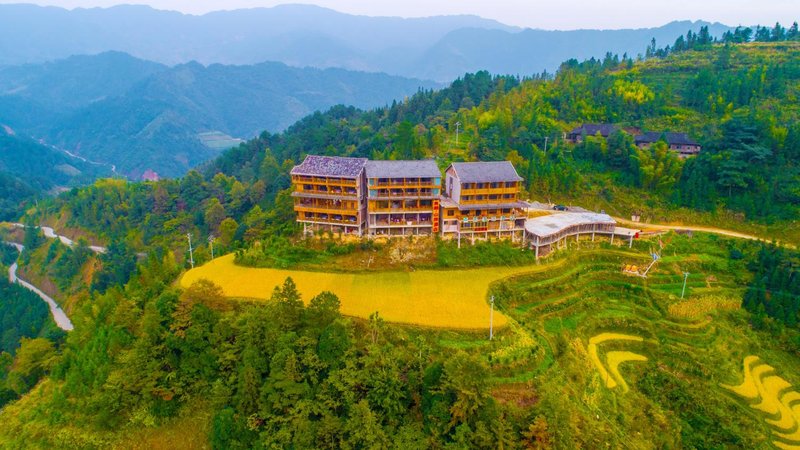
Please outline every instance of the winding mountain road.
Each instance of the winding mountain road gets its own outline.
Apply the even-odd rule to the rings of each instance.
[[[17,273],[18,263],[14,262],[9,268],[9,283],[16,283],[35,293],[47,303],[54,320],[58,327],[66,331],[70,331],[74,328],[72,323],[66,314],[53,299],[38,288],[30,283],[18,277]],[[25,246],[11,242],[6,242],[6,244],[14,246],[21,254]]]
[[[70,331],[74,328],[72,323],[67,315],[54,300],[40,289],[32,284],[22,279],[17,275],[18,263],[14,262],[9,269],[9,281],[12,283],[17,283],[36,294],[46,302],[57,325],[60,328],[66,331]],[[39,226],[46,238],[51,239],[58,239],[65,245],[73,248],[77,243],[66,237],[57,234],[53,228],[44,226]],[[90,249],[96,253],[105,253],[107,248],[99,246],[89,246]],[[16,248],[21,254],[24,250],[24,246],[20,244],[12,242],[5,243]],[[18,223],[13,223],[12,226],[19,228],[25,228],[25,225]]]
[[[58,239],[64,244],[70,247],[74,247],[77,243],[67,237],[57,234],[53,228],[45,226],[37,226],[36,228],[41,229],[46,238],[51,239]],[[95,246],[91,245],[87,247],[96,253],[104,253],[108,250],[104,247],[100,246]],[[19,228],[25,228],[25,225],[20,223],[12,223],[12,226]]]

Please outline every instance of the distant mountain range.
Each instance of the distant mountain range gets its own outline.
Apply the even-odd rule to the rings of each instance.
[[[116,166],[120,173],[136,179],[149,169],[163,176],[178,176],[197,164],[212,158],[222,150],[238,143],[237,138],[250,138],[264,131],[279,132],[307,114],[339,104],[368,108],[381,106],[414,93],[419,89],[436,87],[436,83],[387,75],[334,69],[294,68],[278,63],[235,66],[215,64],[207,67],[195,62],[171,67],[138,59],[120,52],[108,52],[93,56],[76,56],[54,62],[0,68],[0,123],[21,136],[29,136],[94,161]]]
[[[94,54],[112,50],[126,52],[136,57],[170,65],[197,61],[203,64],[252,64],[274,60],[295,67],[340,68],[389,74],[448,82],[465,73],[484,70],[500,74],[529,75],[547,70],[553,72],[562,61],[572,58],[602,57],[607,51],[634,56],[643,53],[653,37],[660,47],[671,43],[688,29],[696,30],[708,24],[712,35],[719,35],[730,28],[724,25],[684,21],[649,29],[553,31],[522,29],[473,16],[445,16],[411,19],[349,15],[311,5],[285,5],[267,8],[215,12],[197,16],[139,6],[66,10],[61,8],[19,5],[0,5],[0,66],[43,62],[80,54]]]

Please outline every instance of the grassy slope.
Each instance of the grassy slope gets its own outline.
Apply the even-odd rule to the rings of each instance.
[[[672,233],[661,238],[665,246],[661,260],[646,279],[622,275],[620,268],[626,264],[646,265],[656,241],[637,241],[632,249],[611,247],[601,243],[569,242],[571,252],[558,252],[538,266],[538,270],[493,283],[489,291],[496,296],[498,309],[508,317],[508,324],[489,342],[485,332],[394,326],[392,330],[401,340],[424,339],[441,359],[459,349],[485,357],[491,366],[492,393],[498,400],[518,408],[519,414],[545,418],[556,448],[659,448],[726,446],[730,448],[769,448],[768,442],[777,439],[763,413],[749,406],[748,402],[720,385],[741,383],[743,375],[742,360],[748,355],[757,355],[791,384],[800,387],[800,358],[782,351],[774,338],[750,329],[746,314],[737,308],[743,288],[751,278],[742,261],[729,259],[730,248],[745,246],[746,242],[703,234],[688,237]],[[185,408],[178,418],[155,426],[134,423],[112,434],[99,434],[82,425],[69,422],[42,429],[40,424],[26,421],[27,411],[36,406],[38,396],[47,394],[49,380],[21,401],[4,410],[0,436],[24,435],[38,442],[83,442],[127,448],[135,443],[162,448],[180,441],[185,448],[205,448],[208,444],[203,438],[210,425],[207,410],[197,405]],[[598,345],[598,358],[604,362],[612,351],[626,351],[647,357],[647,361],[622,362],[618,371],[631,390],[609,389],[589,356],[589,339],[602,333],[618,333],[640,337],[643,341],[610,341]],[[681,303],[682,272],[688,271],[687,303]],[[372,289],[386,289],[390,274]],[[198,428],[194,439],[187,439],[186,429]]]
[[[624,276],[620,271],[620,264],[647,263],[646,245],[642,243],[628,255],[600,252],[586,254],[563,267],[501,283],[495,287],[502,309],[536,339],[543,341],[547,350],[541,360],[550,366],[538,372],[519,371],[510,373],[511,381],[529,380],[529,386],[540,398],[539,409],[555,431],[557,448],[607,446],[637,448],[726,445],[742,448],[763,448],[765,440],[775,439],[761,412],[748,407],[747,401],[722,388],[719,383],[738,385],[742,379],[742,361],[746,355],[757,355],[795,386],[800,386],[800,359],[778,349],[773,339],[750,329],[743,312],[716,312],[708,310],[691,319],[671,315],[669,306],[679,303],[683,271],[689,271],[688,298],[698,304],[704,299],[731,307],[727,299],[738,300],[749,276],[741,262],[728,260],[728,240],[700,234],[693,238],[671,235],[662,260],[647,279]],[[587,352],[590,339],[606,331],[644,338],[642,342],[613,341],[598,346],[601,360],[605,360],[608,351],[630,351],[648,357],[648,362],[624,362],[619,369],[632,390],[608,389]]]

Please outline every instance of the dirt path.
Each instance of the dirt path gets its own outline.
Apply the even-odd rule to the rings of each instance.
[[[720,235],[742,239],[762,241],[771,241],[768,238],[720,228],[712,227],[688,225],[672,225],[634,222],[617,217],[612,217],[619,223],[623,225],[638,228],[645,232],[651,230],[661,231],[680,230],[711,233]],[[796,245],[779,242],[776,242],[780,245],[791,248],[796,248]]]

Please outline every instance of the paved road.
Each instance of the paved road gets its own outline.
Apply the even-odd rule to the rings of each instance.
[[[62,243],[70,247],[74,247],[77,243],[66,237],[61,235],[58,235],[53,228],[44,226],[39,226],[45,236],[50,239],[54,239],[58,238]],[[106,248],[101,246],[89,246],[89,248],[96,253],[106,253]],[[19,228],[25,228],[24,224],[17,223],[13,223],[12,226]]]
[[[38,288],[17,276],[18,263],[14,262],[9,269],[9,281],[12,283],[16,283],[35,293],[47,303],[56,324],[60,328],[66,331],[71,331],[74,327],[67,315],[54,300]],[[20,253],[25,249],[22,245],[15,243],[7,243],[18,249]]]

